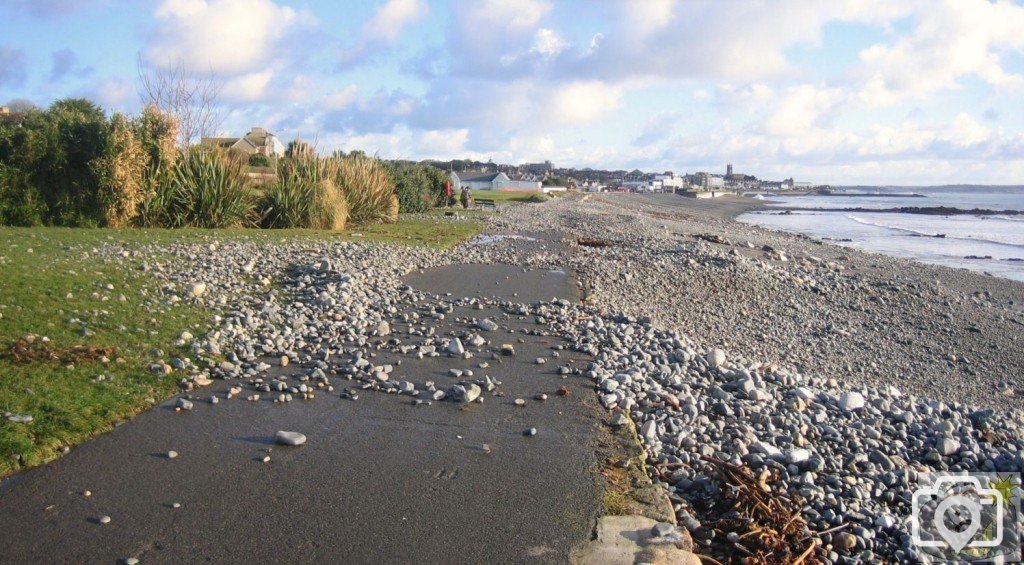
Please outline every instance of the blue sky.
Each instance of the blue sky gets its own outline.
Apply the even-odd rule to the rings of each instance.
[[[321,151],[360,149],[401,158],[471,158],[516,163],[550,159],[558,165],[685,172],[724,170],[728,161],[738,170],[774,180],[787,177],[823,183],[945,184],[950,183],[1024,184],[1024,0],[597,0],[589,1],[507,0],[385,0],[340,2],[317,0],[0,0],[0,103],[23,97],[43,106],[64,96],[86,96],[112,111],[138,112],[137,69],[180,63],[197,75],[212,73],[223,85],[217,108],[223,119],[219,134],[237,134],[259,124],[283,137],[313,139]]]

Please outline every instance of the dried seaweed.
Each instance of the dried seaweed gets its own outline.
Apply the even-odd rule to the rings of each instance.
[[[2,356],[10,359],[16,364],[23,364],[39,362],[58,362],[66,364],[96,361],[104,357],[108,358],[114,356],[117,348],[110,347],[82,346],[80,345],[64,349],[57,349],[51,348],[45,343],[31,341],[21,338],[14,342]]]
[[[740,518],[721,518],[713,525],[716,532],[717,549],[732,562],[750,565],[821,563],[818,557],[820,540],[809,532],[806,521],[802,517],[799,504],[782,492],[770,489],[771,475],[765,472],[757,477],[747,468],[713,458],[705,458],[721,481],[720,515],[738,515]],[[728,541],[726,535],[731,531],[740,535],[732,542]]]

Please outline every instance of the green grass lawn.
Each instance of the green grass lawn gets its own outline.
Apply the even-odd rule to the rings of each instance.
[[[132,230],[0,227],[0,412],[32,415],[33,421],[22,425],[0,417],[0,478],[25,467],[35,466],[59,456],[61,446],[72,446],[105,431],[174,392],[181,375],[157,376],[148,370],[154,347],[163,350],[162,362],[180,353],[173,343],[186,329],[198,337],[208,329],[212,312],[183,301],[176,306],[153,311],[146,297],[155,294],[154,282],[139,271],[125,269],[120,261],[102,261],[92,251],[108,243],[142,243],[203,242],[212,239],[246,238],[271,244],[302,238],[339,238],[447,248],[477,233],[482,226],[474,221],[453,222],[430,219],[403,218],[396,224],[353,227],[343,232],[300,230]],[[106,364],[96,359],[77,363],[43,360],[17,363],[9,353],[13,343],[29,333],[50,340],[46,347],[58,353],[79,346],[117,349]]]
[[[546,201],[548,198],[546,195],[535,192],[523,191],[505,191],[483,190],[473,191],[473,198],[494,200],[496,204],[513,203],[534,203]]]

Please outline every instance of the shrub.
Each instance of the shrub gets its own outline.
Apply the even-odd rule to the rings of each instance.
[[[111,120],[106,149],[104,155],[93,162],[93,167],[99,179],[99,195],[103,203],[105,224],[110,227],[125,227],[137,215],[139,204],[147,198],[145,176],[149,163],[149,158],[135,134],[131,121],[121,114],[115,114]]]
[[[140,203],[134,223],[142,227],[172,227],[170,216],[172,210],[173,190],[171,181],[174,174],[172,169],[162,167],[158,169],[149,171],[144,181],[145,185],[146,198]]]
[[[348,216],[348,206],[346,198],[335,182],[338,167],[337,160],[321,159],[313,155],[303,154],[283,161],[280,165],[278,181],[266,192],[260,206],[264,226],[274,228],[304,228],[334,230],[344,229]]]
[[[337,184],[344,194],[348,202],[349,220],[355,223],[370,223],[388,220],[392,214],[394,187],[383,164],[377,159],[354,153],[338,161]]]
[[[450,180],[450,173],[444,171],[429,165],[426,169],[426,173],[430,181],[430,188],[433,206],[438,207],[445,207],[455,205],[455,191],[453,186],[452,197],[446,196],[446,185]]]
[[[261,153],[254,153],[249,157],[248,161],[248,165],[254,167],[271,167],[271,162],[269,157]]]
[[[107,147],[108,124],[102,109],[86,99],[63,99],[55,102],[44,112],[33,112],[26,116],[20,127],[23,131],[17,149],[21,154],[18,158],[18,167],[28,175],[28,181],[40,197],[39,206],[43,223],[51,225],[80,226],[96,226],[104,222],[104,210],[98,192],[100,183],[93,162],[103,157]]]
[[[163,112],[155,105],[151,103],[145,107],[136,121],[136,130],[141,144],[149,159],[148,176],[162,174],[172,169],[180,157],[180,153],[176,145],[179,128],[177,119],[169,114]]]
[[[395,192],[398,198],[400,211],[404,213],[416,213],[428,210],[432,204],[431,184],[432,180],[428,173],[428,167],[414,163],[392,161],[387,164],[388,175],[395,188]]]
[[[178,123],[176,118],[159,110],[153,103],[144,108],[135,125],[136,134],[148,158],[148,163],[143,180],[144,199],[139,203],[135,220],[136,225],[152,227],[166,227],[171,224],[169,216],[172,196],[171,181],[175,167],[181,157],[177,147]]]
[[[31,185],[28,175],[19,169],[0,163],[0,224],[4,225],[27,226],[43,225],[43,213],[45,206],[37,190]]]
[[[189,227],[212,228],[238,227],[255,224],[255,198],[240,164],[215,151],[207,151],[195,149],[179,162],[169,180],[164,214],[166,227]]]

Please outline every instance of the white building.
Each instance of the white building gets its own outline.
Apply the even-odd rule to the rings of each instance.
[[[492,172],[465,171],[451,173],[451,180],[453,188],[456,192],[465,187],[473,191],[484,190],[546,192],[540,181],[513,181],[504,172]]]

